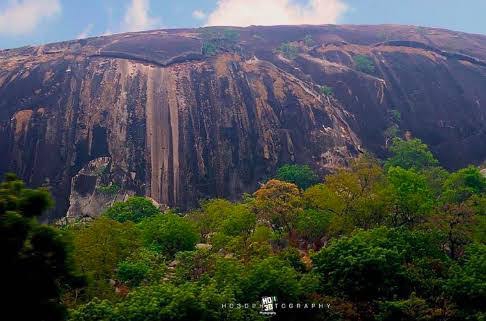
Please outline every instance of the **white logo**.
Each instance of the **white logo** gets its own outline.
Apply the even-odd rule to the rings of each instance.
[[[277,304],[277,299],[274,295],[273,297],[262,297],[261,303],[262,302],[260,314],[267,315],[275,315],[276,313],[274,310],[276,302]]]

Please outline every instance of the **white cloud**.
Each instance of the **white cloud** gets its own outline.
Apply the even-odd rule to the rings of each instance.
[[[217,7],[209,16],[207,21],[207,25],[212,26],[218,25],[237,26],[262,25],[282,25],[305,24],[319,24],[336,23],[343,13],[349,8],[342,0],[308,0],[306,4],[298,4],[291,0],[219,0]]]
[[[62,8],[61,7],[60,0],[10,0],[8,4],[0,11],[0,34],[13,35],[24,35],[33,32],[36,28],[44,19],[51,18],[61,13]]]
[[[92,30],[94,26],[94,24],[90,24],[86,26],[81,33],[77,35],[76,39],[82,39],[87,38],[89,37]]]
[[[192,17],[199,20],[202,20],[206,18],[206,13],[203,11],[198,9],[198,10],[193,11],[192,13]]]
[[[156,18],[150,16],[150,0],[132,0],[128,8],[127,8],[122,26],[122,31],[141,31],[149,29],[154,28],[160,25],[160,19]]]

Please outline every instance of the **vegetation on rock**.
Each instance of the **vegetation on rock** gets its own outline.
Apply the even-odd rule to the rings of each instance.
[[[354,62],[358,71],[359,71],[370,74],[374,72],[375,70],[375,66],[373,62],[368,56],[361,55],[357,55],[353,57]]]
[[[204,201],[199,208],[184,214],[162,213],[138,197],[116,204],[104,215],[94,221],[64,228],[63,233],[71,239],[76,267],[88,278],[81,290],[65,286],[62,302],[70,308],[69,319],[73,321],[104,320],[116,321],[161,320],[263,320],[258,304],[263,296],[276,296],[281,303],[309,302],[316,304],[329,304],[329,308],[304,310],[276,309],[279,320],[447,320],[482,320],[485,316],[484,304],[486,289],[486,242],[484,223],[485,210],[486,180],[474,166],[450,173],[441,168],[426,146],[417,140],[403,141],[396,139],[390,149],[392,155],[384,164],[366,153],[350,163],[348,168],[338,170],[318,182],[306,166],[287,165],[273,178],[239,202],[216,199]],[[9,213],[15,189],[12,185],[0,194],[2,214]],[[28,205],[15,200],[16,208],[29,208],[33,214],[44,208],[45,201]],[[249,303],[249,308],[229,308],[239,303]],[[21,192],[44,200],[34,192]],[[19,270],[17,276],[28,277]],[[2,225],[4,231],[12,231]]]

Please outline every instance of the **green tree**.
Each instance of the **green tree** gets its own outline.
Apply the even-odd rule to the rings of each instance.
[[[442,197],[443,201],[447,202],[460,203],[465,201],[474,196],[480,197],[486,195],[486,177],[482,175],[478,167],[470,166],[460,170],[451,174],[446,180],[444,184],[444,191]]]
[[[357,55],[353,57],[353,59],[357,69],[358,70],[365,73],[373,73],[375,70],[375,66],[372,60],[367,56],[361,55]]]
[[[319,87],[319,91],[323,94],[327,96],[333,96],[334,92],[332,87],[325,85]]]
[[[407,140],[403,140],[399,138],[395,138],[390,149],[392,156],[385,162],[385,169],[394,166],[398,166],[407,169],[411,169],[422,170],[426,168],[438,166],[438,162],[428,148],[426,144],[422,143],[422,141],[418,139]]]
[[[272,228],[277,231],[284,231],[288,233],[288,237],[290,241],[293,241],[295,223],[297,218],[303,211],[302,206],[303,205],[300,192],[296,185],[278,180],[270,180],[254,193],[255,197],[255,202],[254,204],[258,219],[262,222],[265,222],[271,224]]]
[[[245,294],[245,299],[251,302],[260,300],[262,296],[270,294],[277,296],[283,302],[290,302],[294,301],[303,293],[299,281],[299,275],[295,269],[291,266],[288,261],[282,260],[276,257],[269,257],[269,258],[256,262],[249,267],[246,275],[243,281],[242,289]]]
[[[12,317],[17,320],[43,320],[47,321],[64,320],[66,315],[65,307],[61,303],[61,296],[66,288],[76,288],[82,285],[82,279],[74,271],[67,241],[57,229],[37,223],[37,218],[46,210],[52,206],[53,202],[48,192],[43,189],[29,189],[14,175],[8,174],[0,185],[0,252],[2,256],[2,290],[4,294],[2,301],[2,314],[8,318]]]
[[[344,237],[334,241],[319,252],[313,257],[314,268],[321,278],[322,291],[331,295],[349,300],[356,303],[361,315],[371,317],[368,313],[376,314],[377,303],[385,301],[406,300],[416,291],[418,296],[422,295],[436,297],[440,295],[437,289],[437,281],[445,277],[444,273],[450,267],[450,261],[441,250],[440,239],[432,233],[417,232],[401,229],[378,228],[370,231],[360,231],[350,237]],[[434,269],[429,268],[433,265]]]
[[[445,287],[446,291],[453,299],[460,309],[463,318],[469,320],[476,320],[472,315],[481,316],[481,311],[484,318],[484,302],[486,302],[486,245],[482,244],[472,244],[466,249],[464,258],[461,260],[459,265],[454,267],[451,278],[446,282]],[[481,320],[479,317],[477,320]]]
[[[144,220],[139,224],[145,244],[150,248],[154,249],[172,258],[177,252],[181,251],[192,250],[197,242],[199,238],[197,231],[193,224],[187,219],[175,214],[169,213],[167,214],[150,217]]]
[[[335,215],[329,212],[312,209],[305,209],[303,213],[297,218],[296,227],[299,237],[304,240],[308,243],[312,244],[314,249],[319,249],[322,245],[321,241],[328,233],[330,227],[331,221]]]
[[[311,35],[307,35],[303,38],[304,44],[308,47],[312,47],[315,43],[315,42],[312,36]]]
[[[141,246],[140,232],[132,222],[121,223],[104,217],[100,217],[95,220],[87,224],[75,226],[68,229],[72,236],[74,244],[74,257],[76,264],[80,269],[88,278],[88,287],[86,291],[88,298],[97,296],[100,298],[110,298],[114,296],[114,288],[109,284],[109,280],[115,278],[118,263],[129,257],[133,253],[139,250]]]
[[[388,191],[387,191],[391,204],[391,224],[396,227],[401,226],[414,226],[419,223],[422,223],[427,216],[432,211],[434,204],[432,193],[427,183],[425,176],[412,170],[407,170],[400,167],[392,167],[388,169],[387,176],[389,183]]]
[[[277,171],[276,179],[295,184],[301,189],[305,189],[316,183],[318,180],[316,175],[308,165],[291,164],[287,164],[280,167]]]
[[[289,42],[284,42],[286,43],[283,43],[278,47],[277,52],[279,52],[286,58],[292,60],[296,58],[297,58],[299,51],[298,47],[295,45]]]
[[[324,184],[315,186],[310,188],[304,192],[304,198],[307,207],[315,208],[333,213],[337,215],[334,220],[334,226],[340,219],[344,226],[332,228],[337,231],[348,232],[354,227],[371,228],[383,223],[385,218],[385,177],[382,169],[377,160],[369,155],[363,155],[350,163],[350,168],[338,170],[336,173],[327,176]]]
[[[103,214],[111,219],[121,222],[131,221],[137,223],[148,217],[160,214],[160,211],[153,205],[151,201],[143,197],[135,196],[131,196],[127,201],[123,202],[116,202]]]
[[[407,299],[403,300],[391,301],[386,301],[381,304],[380,308],[380,312],[377,316],[376,319],[380,321],[407,321],[411,320],[418,321],[427,321],[431,320],[431,315],[433,311],[426,301],[426,300],[416,297],[414,293],[412,293],[411,297]]]

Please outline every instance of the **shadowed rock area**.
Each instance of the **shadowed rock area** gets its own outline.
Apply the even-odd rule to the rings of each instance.
[[[390,124],[390,112],[398,111],[401,119],[395,122],[401,134],[408,133],[425,141],[443,164],[452,169],[472,163],[482,163],[486,158],[486,37],[444,30],[403,26],[291,26],[162,30],[123,34],[31,47],[0,51],[0,174],[10,171],[15,172],[31,186],[49,186],[56,199],[56,208],[45,219],[52,220],[65,216],[76,217],[95,215],[114,201],[136,194],[146,195],[161,204],[183,208],[195,207],[199,200],[210,197],[236,198],[243,193],[255,190],[261,181],[274,174],[277,166],[292,162],[308,164],[321,173],[346,165],[348,159],[366,150],[381,156],[386,154],[386,131]],[[364,71],[357,62],[357,57],[366,57],[373,67]]]

